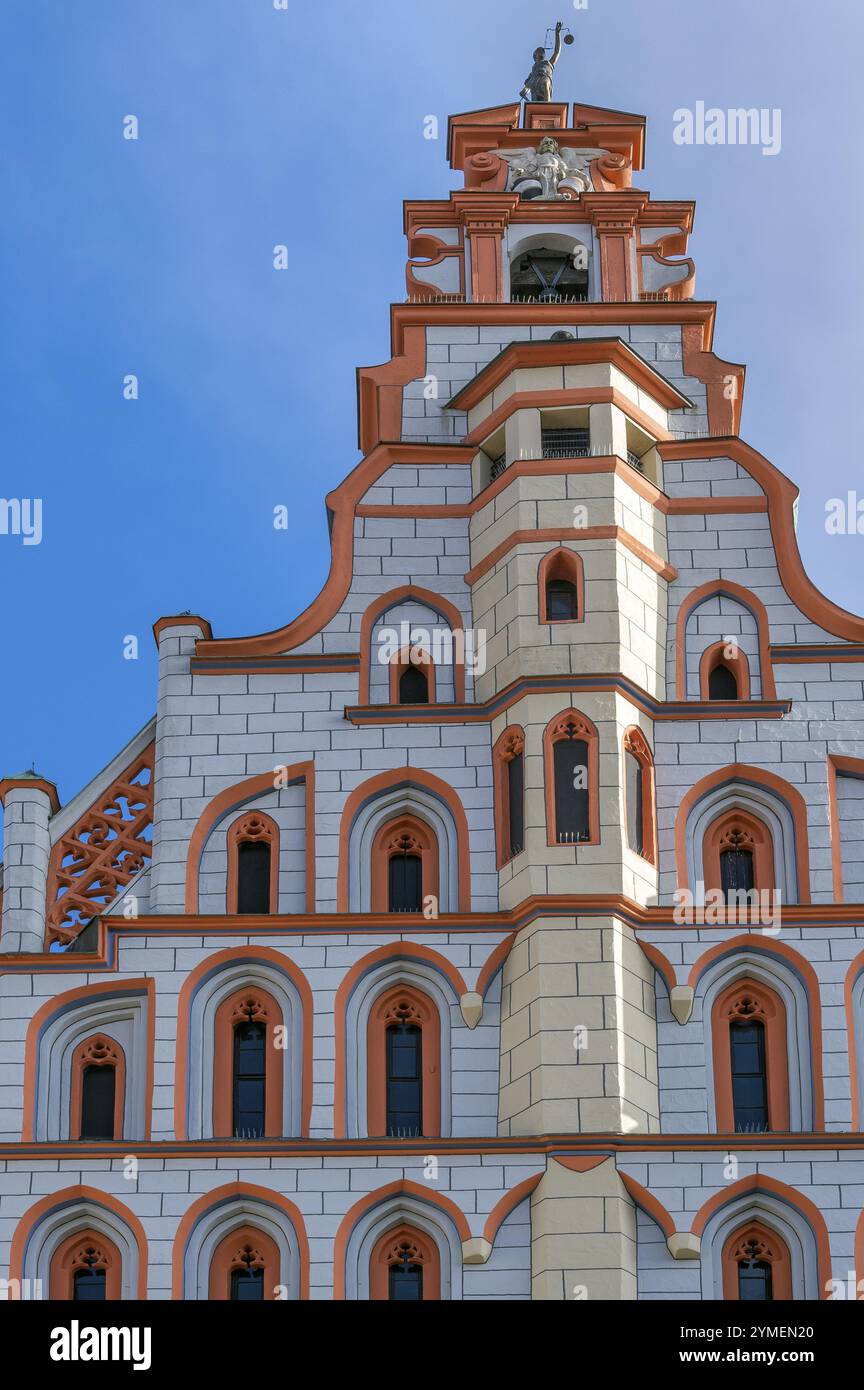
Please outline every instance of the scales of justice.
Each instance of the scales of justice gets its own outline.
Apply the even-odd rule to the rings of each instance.
[[[538,47],[533,54],[533,66],[521,89],[520,97],[536,103],[552,102],[554,70],[560,56],[563,44],[572,45],[575,39],[569,29],[565,30],[563,22],[559,21],[554,27],[547,30],[545,47]]]

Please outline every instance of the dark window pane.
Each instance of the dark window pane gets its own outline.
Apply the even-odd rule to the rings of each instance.
[[[507,763],[509,836],[508,857],[512,858],[524,849],[524,765],[523,756],[520,752]]]
[[[749,891],[753,889],[755,881],[753,855],[751,851],[746,849],[729,849],[720,853],[721,888],[728,903],[731,893],[738,891]]]
[[[738,683],[735,675],[729,667],[721,663],[713,668],[709,675],[708,684],[708,695],[710,700],[738,700]]]
[[[243,1268],[231,1270],[231,1276],[230,1297],[232,1301],[264,1301],[264,1275],[265,1271],[261,1268]]]
[[[584,457],[590,455],[590,429],[577,427],[566,429],[542,429],[541,434],[542,458],[547,459]]]
[[[389,1271],[389,1301],[422,1301],[423,1292],[423,1275],[421,1265],[405,1264],[391,1264]]]
[[[399,684],[399,702],[411,704],[428,703],[429,699],[427,674],[418,666],[411,664],[405,668],[400,677]]]
[[[576,620],[578,615],[577,588],[572,582],[565,580],[550,580],[546,586],[546,615],[548,621]]]
[[[107,1296],[106,1279],[106,1271],[102,1269],[75,1270],[73,1281],[73,1290],[72,1295],[73,1301],[105,1301]]]
[[[748,1022],[733,1022],[730,1026],[730,1042],[734,1123],[736,1131],[765,1131],[768,1127],[767,1078],[765,1055],[765,1033],[763,1024],[756,1020]]]
[[[588,746],[584,739],[559,739],[553,746],[555,791],[556,836],[559,843],[568,843],[589,839],[589,792],[587,784]]]
[[[625,774],[626,778],[625,801],[626,805],[628,842],[630,848],[640,855],[644,854],[644,784],[643,767],[639,760],[629,749],[625,751]]]
[[[265,1128],[266,1067],[266,1027],[263,1023],[247,1022],[236,1025],[234,1032],[233,1084],[233,1123],[235,1136],[250,1138],[263,1136]]]
[[[238,913],[268,914],[270,910],[270,864],[271,848],[270,844],[262,841],[244,841],[238,845]]]
[[[388,1026],[386,1036],[387,1086],[387,1134],[404,1137],[422,1134],[422,1030],[417,1025],[401,1023]]]
[[[81,1137],[85,1139],[114,1139],[114,1127],[116,1074],[114,1066],[85,1066],[82,1079],[82,1106]]]
[[[417,855],[396,853],[389,859],[389,912],[422,912],[422,859]]]
[[[752,1261],[738,1263],[738,1282],[739,1300],[744,1301],[772,1301],[773,1297],[771,1265],[767,1262]]]

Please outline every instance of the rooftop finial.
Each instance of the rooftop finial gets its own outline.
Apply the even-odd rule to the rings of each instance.
[[[547,31],[546,47],[539,47],[535,50],[533,67],[522,88],[519,96],[536,103],[552,102],[554,69],[561,54],[563,22],[558,21],[554,30],[554,47],[551,43],[553,30]],[[573,44],[573,36],[568,29],[563,36],[563,43]]]

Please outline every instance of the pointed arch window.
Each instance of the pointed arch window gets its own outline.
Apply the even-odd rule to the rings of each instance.
[[[751,1221],[731,1234],[724,1245],[722,1257],[724,1299],[731,1301],[787,1301],[792,1299],[791,1257],[788,1248],[780,1236],[760,1221]]]
[[[436,698],[436,684],[434,663],[427,652],[416,646],[403,648],[392,660],[390,666],[390,704],[423,704],[434,703]]]
[[[125,1097],[125,1055],[123,1049],[114,1039],[98,1033],[84,1042],[75,1051],[72,1058],[70,1137],[74,1139],[101,1140],[114,1140],[122,1138]]]
[[[279,830],[270,816],[260,812],[251,812],[232,823],[228,833],[228,895],[227,909],[229,913],[266,915],[278,912]]]
[[[382,1236],[373,1249],[370,1262],[370,1301],[427,1301],[440,1299],[440,1257],[436,1243],[431,1237],[407,1225],[402,1225]]]
[[[493,750],[497,859],[499,869],[525,849],[524,776],[524,732],[520,726],[510,726],[500,735]]]
[[[234,993],[219,1005],[215,1018],[213,1128],[215,1137],[254,1138],[282,1135],[282,1100],[284,1055],[282,1014],[276,1001],[262,989],[247,989]]]
[[[75,1232],[59,1245],[52,1256],[50,1268],[50,1298],[58,1300],[97,1302],[119,1300],[121,1296],[121,1257],[114,1243],[99,1232],[88,1230]]]
[[[748,909],[754,902],[746,896],[755,892],[771,891],[776,887],[775,878],[773,842],[769,828],[753,814],[735,809],[720,817],[706,831],[703,847],[703,871],[706,890],[721,890],[728,907]]]
[[[398,986],[384,993],[370,1011],[367,1034],[368,1094],[368,1135],[406,1138],[437,1135],[440,1130],[440,1019],[434,1002],[412,986]]]
[[[626,731],[624,738],[625,788],[625,809],[627,844],[631,850],[653,864],[657,864],[656,834],[655,783],[653,757],[649,746],[641,730],[634,726]]]
[[[280,1259],[278,1247],[270,1236],[250,1225],[246,1225],[230,1233],[217,1245],[212,1257],[210,1267],[209,1298],[215,1301],[273,1301],[280,1282]]]
[[[584,617],[584,585],[582,558],[575,552],[560,546],[543,557],[538,568],[538,597],[539,619],[541,623],[580,622]]]
[[[747,656],[738,645],[726,639],[713,644],[705,649],[700,660],[699,673],[700,693],[702,700],[731,702],[750,699],[750,674]]]
[[[544,755],[547,819],[547,840],[551,844],[599,843],[599,768],[597,731],[591,722],[577,711],[571,710],[551,720],[544,734]]]
[[[438,846],[433,829],[414,815],[407,814],[387,823],[376,834],[372,847],[372,882],[371,911],[391,913],[422,911],[425,897],[438,895]]]
[[[717,998],[712,1011],[712,1050],[714,1055],[717,1126],[719,1132],[752,1133],[788,1130],[790,1110],[788,1068],[786,1010],[779,996],[762,983],[740,979]]]

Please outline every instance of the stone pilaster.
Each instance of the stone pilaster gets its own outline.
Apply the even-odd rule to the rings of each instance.
[[[532,1258],[532,1299],[550,1301],[628,1301],[637,1299],[637,1253],[635,1205],[626,1190],[617,1171],[613,1157],[599,1160],[549,1159],[546,1173],[531,1196]],[[585,1162],[597,1164],[583,1171],[564,1164]]]
[[[55,786],[33,772],[0,781],[0,798],[4,811],[4,868],[2,930],[0,934],[0,953],[38,953],[45,950],[46,905],[47,882],[51,847],[49,825],[52,814],[60,808]]]

